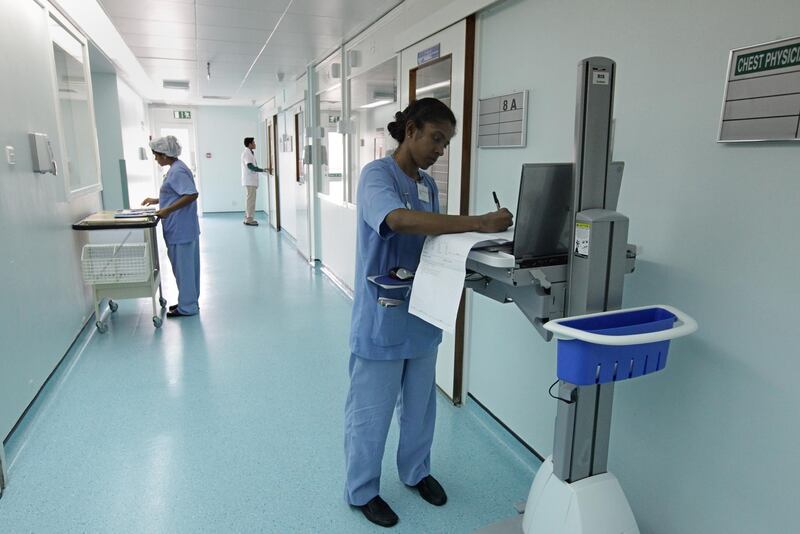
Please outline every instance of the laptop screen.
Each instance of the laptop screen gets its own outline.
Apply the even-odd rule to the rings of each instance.
[[[574,217],[572,212],[573,194],[573,163],[538,163],[523,165],[518,200],[514,233],[513,252],[516,259],[520,261],[568,255]],[[624,166],[624,162],[612,162],[609,167],[606,179],[606,208],[612,210],[616,209]]]
[[[514,256],[519,260],[523,260],[568,254],[572,219],[571,209],[572,199],[573,163],[568,163],[523,164],[519,191],[513,247]]]

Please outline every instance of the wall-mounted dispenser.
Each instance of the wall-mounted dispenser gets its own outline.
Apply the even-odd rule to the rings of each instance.
[[[33,172],[42,174],[49,173],[57,176],[57,168],[51,144],[47,134],[39,133],[29,133],[29,137],[31,148],[33,168]]]

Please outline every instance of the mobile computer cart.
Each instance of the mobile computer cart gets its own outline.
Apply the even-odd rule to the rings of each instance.
[[[108,306],[112,313],[117,310],[118,304],[112,299],[152,298],[152,320],[155,327],[159,328],[162,324],[161,310],[167,305],[161,287],[156,231],[158,218],[154,216],[146,216],[131,218],[115,218],[113,211],[104,211],[89,216],[72,226],[73,230],[84,231],[107,230],[144,230],[144,243],[127,243],[128,235],[121,244],[86,244],[83,248],[81,259],[84,281],[92,285],[97,329],[103,334],[107,329],[107,325],[101,319],[100,304],[104,298],[108,299]]]

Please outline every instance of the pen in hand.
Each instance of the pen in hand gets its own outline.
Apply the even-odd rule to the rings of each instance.
[[[497,196],[495,191],[492,192],[492,193],[495,205],[496,205],[498,212],[501,208],[501,207]]]

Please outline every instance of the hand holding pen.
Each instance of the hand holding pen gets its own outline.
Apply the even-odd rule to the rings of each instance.
[[[494,232],[503,231],[509,228],[513,223],[513,216],[509,210],[501,207],[496,192],[492,191],[493,199],[498,211],[487,213],[481,216],[481,232]]]

